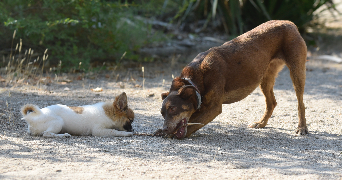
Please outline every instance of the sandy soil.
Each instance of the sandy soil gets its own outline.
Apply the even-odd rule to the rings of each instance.
[[[287,67],[280,72],[275,88],[275,94],[278,104],[266,128],[262,129],[253,129],[247,128],[248,124],[258,120],[263,114],[265,103],[261,91],[257,89],[245,99],[239,102],[223,106],[223,112],[212,122],[187,139],[181,140],[147,136],[101,138],[89,136],[82,137],[76,136],[69,138],[46,138],[29,136],[26,132],[27,125],[21,118],[19,111],[21,106],[27,103],[33,103],[43,107],[54,104],[81,105],[90,104],[102,101],[112,101],[116,95],[124,91],[127,93],[130,107],[134,110],[136,117],[133,126],[136,133],[152,133],[162,126],[163,120],[160,111],[161,104],[160,93],[169,89],[172,78],[170,74],[178,75],[180,70],[167,71],[161,70],[157,67],[145,67],[145,78],[144,89],[140,87],[143,83],[141,69],[129,69],[121,74],[121,80],[117,81],[113,78],[105,78],[105,74],[101,75],[95,80],[88,79],[66,83],[59,83],[55,82],[45,85],[6,87],[0,85],[0,179],[216,179],[342,179],[342,64],[339,64],[311,59],[307,64],[307,80],[305,94],[306,116],[310,134],[306,136],[296,136],[294,132],[298,122],[297,111],[297,102]],[[91,88],[101,87],[105,90],[101,92],[92,92]]]

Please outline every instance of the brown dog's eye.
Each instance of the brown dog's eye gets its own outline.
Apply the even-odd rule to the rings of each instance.
[[[169,112],[172,113],[174,113],[177,109],[178,108],[174,106],[170,106],[169,108]]]

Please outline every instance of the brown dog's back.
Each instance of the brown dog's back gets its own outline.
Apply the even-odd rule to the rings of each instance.
[[[281,70],[284,64],[290,66],[299,60],[304,61],[300,64],[305,64],[306,58],[306,47],[305,42],[298,31],[296,25],[289,21],[269,21],[240,36],[217,47],[214,47],[205,52],[199,54],[188,66],[183,69],[182,76],[192,77],[196,81],[203,81],[203,87],[208,87],[216,79],[225,79],[221,82],[225,83],[224,91],[229,93],[224,103],[232,103],[241,100],[250,94],[261,82],[263,78],[267,75],[269,67],[275,68],[276,75]],[[192,71],[198,67],[201,73]],[[201,74],[212,74],[204,76]]]

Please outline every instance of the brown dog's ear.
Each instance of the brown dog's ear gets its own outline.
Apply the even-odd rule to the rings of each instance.
[[[183,86],[180,90],[179,88],[178,94],[181,98],[186,100],[190,100],[190,101],[194,106],[195,109],[198,109],[198,107],[201,103],[201,101],[196,95],[196,90],[194,86],[188,85],[187,86]]]
[[[166,93],[162,93],[161,96],[162,100],[164,100],[169,94],[169,92],[164,92]]]
[[[193,86],[187,85],[188,86],[184,86],[178,90],[178,96],[179,94],[182,99],[187,99],[194,95],[195,95],[195,90]]]
[[[113,104],[115,106],[119,109],[121,110],[125,110],[127,107],[127,97],[125,92],[123,92],[123,93],[116,97],[116,98]]]

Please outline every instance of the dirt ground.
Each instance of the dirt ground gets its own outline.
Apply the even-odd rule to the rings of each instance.
[[[296,136],[294,132],[298,122],[297,111],[297,102],[287,67],[280,73],[275,86],[275,94],[278,104],[266,128],[262,129],[253,129],[247,128],[248,124],[258,120],[263,114],[265,103],[261,91],[257,88],[250,96],[239,102],[223,106],[223,112],[213,121],[189,138],[182,140],[145,136],[103,138],[88,136],[73,136],[69,138],[46,138],[29,136],[26,131],[27,125],[21,118],[19,111],[21,106],[27,103],[33,103],[43,107],[54,104],[79,105],[91,104],[102,101],[113,101],[114,97],[124,91],[128,96],[129,106],[135,111],[135,119],[133,126],[136,134],[145,133],[150,134],[162,127],[163,121],[160,111],[162,101],[160,97],[160,93],[168,90],[173,76],[179,75],[181,68],[175,68],[171,70],[162,70],[157,66],[145,66],[144,84],[140,68],[131,68],[119,73],[121,78],[117,82],[114,74],[99,74],[97,79],[74,80],[69,83],[62,82],[34,85],[26,85],[11,87],[0,86],[0,179],[342,179],[342,64],[326,61],[315,60],[313,56],[307,63],[307,78],[304,98],[306,107],[306,117],[310,134],[306,136]],[[94,92],[90,90],[97,87],[103,88],[103,92]]]
[[[69,138],[46,138],[27,135],[27,124],[22,120],[19,111],[24,104],[31,103],[44,107],[55,104],[64,104],[72,106],[91,104],[103,101],[113,101],[115,96],[123,92],[127,92],[129,105],[135,113],[134,130],[136,134],[150,134],[162,127],[163,119],[160,113],[161,103],[160,93],[168,90],[173,76],[178,76],[183,65],[173,61],[168,64],[145,65],[144,77],[140,67],[91,75],[83,79],[76,76],[58,75],[62,80],[49,82],[48,78],[43,83],[32,85],[5,86],[0,77],[0,179],[194,179],[342,179],[342,64],[318,59],[319,55],[330,55],[341,57],[341,34],[325,32],[329,40],[322,42],[321,38],[315,39],[319,47],[311,47],[308,56],[306,85],[304,99],[308,127],[310,134],[306,136],[297,136],[294,132],[298,122],[297,109],[297,101],[287,67],[280,72],[274,90],[278,104],[267,126],[262,129],[251,129],[246,126],[262,117],[265,106],[264,97],[259,89],[240,102],[223,106],[223,112],[213,121],[187,139],[181,140],[148,136],[119,137],[103,138],[88,136],[73,136]],[[340,20],[329,21],[330,26],[340,26]],[[95,87],[103,88],[103,92],[92,92]],[[324,18],[330,19],[328,12]],[[196,53],[203,51],[196,49]],[[160,67],[173,67],[167,69]]]

